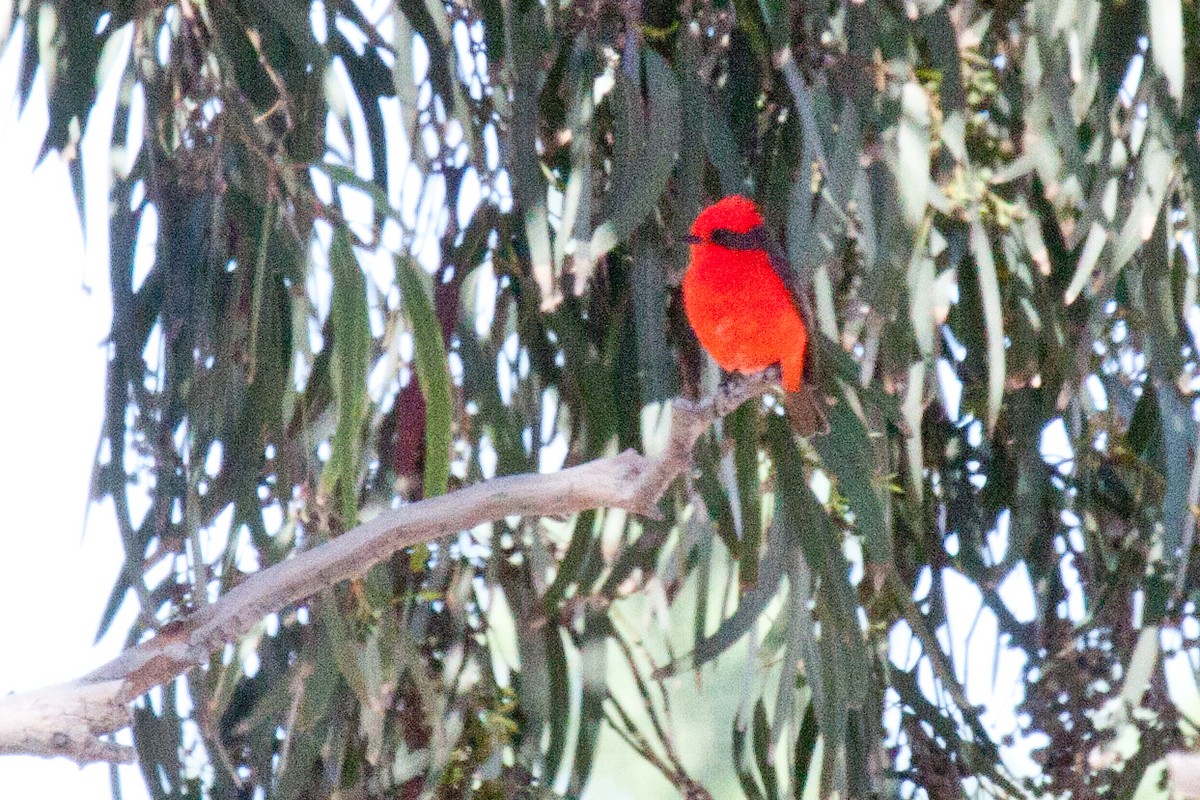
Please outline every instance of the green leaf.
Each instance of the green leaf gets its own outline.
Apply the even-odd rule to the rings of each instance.
[[[765,704],[761,698],[755,705],[753,720],[753,737],[755,760],[758,772],[762,779],[766,794],[767,800],[778,800],[778,787],[774,768],[772,762],[770,731],[770,725]]]
[[[1162,439],[1162,421],[1157,393],[1152,381],[1148,381],[1144,384],[1142,393],[1135,406],[1126,434],[1129,447],[1141,460],[1153,464],[1161,457]]]
[[[108,35],[119,23],[112,19],[103,34],[97,34],[98,22],[103,10],[99,4],[80,4],[59,0],[37,4],[33,7],[39,45],[38,56],[46,77],[48,112],[47,132],[39,158],[39,163],[51,150],[72,151],[78,146],[88,116],[97,94],[101,52]]]
[[[921,428],[921,422],[926,394],[926,385],[927,363],[915,360],[908,368],[908,386],[902,409],[911,434],[905,441],[906,458],[908,469],[908,480],[907,491],[911,493],[916,506],[920,505],[924,499],[925,486],[923,448],[923,436]]]
[[[545,757],[545,774],[549,780],[557,775],[562,762],[568,740],[568,733],[573,721],[572,715],[563,711],[571,708],[571,676],[561,630],[558,626],[546,625],[544,631],[546,642],[547,667],[550,695],[549,744]]]
[[[370,198],[378,214],[386,218],[390,218],[399,223],[403,224],[398,211],[392,207],[385,191],[380,185],[373,181],[361,178],[352,167],[326,162],[318,162],[310,165],[325,173],[335,185],[345,185],[361,191]]]
[[[510,144],[513,193],[524,228],[532,274],[537,283],[543,310],[549,310],[560,302],[560,292],[554,267],[546,199],[547,187],[538,151],[539,108],[537,104],[538,96],[546,78],[542,59],[546,46],[546,36],[539,7],[529,7],[522,12],[506,4],[506,27],[512,31],[511,69],[515,71]]]
[[[904,84],[902,91],[902,112],[897,133],[896,179],[899,189],[900,211],[910,230],[918,230],[924,218],[930,188],[930,142],[931,138],[929,101],[923,87],[913,80]]]
[[[1147,3],[1137,2],[1105,2],[1097,27],[1097,33],[1094,43],[1102,92],[1100,99],[1103,108],[1111,107],[1125,78],[1132,57],[1140,51],[1139,40],[1146,33],[1147,25],[1146,18],[1147,6],[1153,5],[1153,0]]]
[[[743,191],[747,173],[747,166],[736,140],[728,116],[717,102],[710,96],[704,96],[696,102],[702,103],[701,114],[703,125],[704,142],[708,158],[718,173],[720,192],[723,196]]]
[[[1151,367],[1160,375],[1177,375],[1183,367],[1179,344],[1181,308],[1187,306],[1180,303],[1176,295],[1174,279],[1174,255],[1180,251],[1170,248],[1170,210],[1164,207],[1159,211],[1154,229],[1143,250],[1144,257],[1139,265],[1141,274],[1140,287],[1135,287],[1134,303],[1144,313],[1148,340],[1146,350]],[[1136,276],[1138,270],[1133,270],[1132,278]]]
[[[717,630],[710,636],[698,642],[692,654],[691,665],[693,669],[703,666],[725,652],[744,636],[759,619],[766,608],[778,593],[787,553],[792,544],[791,535],[784,528],[782,523],[773,524],[768,533],[768,551],[756,584],[740,597],[735,612],[721,622]]]
[[[1183,100],[1185,63],[1184,58],[1184,25],[1181,0],[1147,0],[1150,46],[1150,50],[1154,63],[1165,79],[1170,95],[1180,107]]]
[[[334,276],[330,317],[333,335],[331,372],[334,398],[337,410],[337,424],[330,457],[323,476],[330,488],[337,492],[342,523],[349,528],[356,522],[358,509],[358,479],[361,466],[363,429],[368,413],[367,379],[371,341],[365,279],[351,245],[348,231],[343,224],[335,227],[329,253],[330,270]]]
[[[1166,134],[1159,112],[1151,112],[1137,170],[1137,183],[1132,204],[1114,244],[1110,270],[1114,275],[1123,268],[1137,251],[1150,237],[1173,180],[1176,155],[1162,138]]]
[[[1093,221],[1090,227],[1078,260],[1075,272],[1069,285],[1064,294],[1063,302],[1067,305],[1072,304],[1090,281],[1096,269],[1107,242],[1107,232],[1104,226],[1098,221]]]
[[[848,713],[868,696],[869,676],[865,667],[870,661],[858,622],[858,603],[848,581],[848,566],[840,548],[840,540],[827,515],[806,482],[801,460],[792,443],[790,432],[782,420],[772,418],[770,440],[778,474],[777,498],[780,526],[796,533],[805,560],[820,581],[822,601],[816,607],[821,633],[815,644],[803,629],[806,671],[812,684],[818,724],[825,742],[825,758],[833,759],[835,783],[845,782],[844,748]],[[846,494],[864,532],[868,558],[890,563],[890,547],[875,540],[886,537],[886,532],[872,530],[882,522],[878,501],[871,487],[872,470],[866,461],[872,452],[860,427],[855,431],[856,418],[843,401],[831,410],[831,434],[818,440],[822,457],[836,476],[838,488]],[[790,579],[803,586],[803,570],[797,566],[789,573]],[[852,769],[862,769],[864,765],[854,764]],[[804,624],[803,617],[793,622]]]
[[[295,0],[264,0],[261,7],[266,13],[279,27],[309,64],[321,64],[328,60],[328,55],[314,37],[309,18],[309,5]]]
[[[732,731],[732,745],[734,765],[739,783],[747,800],[765,800],[760,789],[751,767],[747,745],[750,733],[741,722],[735,721]]]
[[[410,142],[419,142],[418,127],[419,98],[414,63],[414,45],[415,30],[409,19],[409,15],[402,11],[400,4],[396,5],[397,12],[393,16],[393,38],[394,62],[392,70],[393,76],[393,85],[400,110],[404,133]],[[411,147],[411,156],[416,164],[422,167],[427,165],[428,160],[423,146]]]
[[[923,246],[915,247],[908,268],[908,309],[913,331],[922,357],[926,363],[932,364],[935,356],[936,334],[935,305],[931,300],[935,291],[936,265]]]
[[[740,504],[741,534],[741,548],[739,556],[740,579],[742,586],[753,586],[758,580],[759,553],[762,542],[762,532],[758,445],[758,403],[745,403],[726,419],[727,433],[734,441],[733,460],[737,486],[736,496]]]
[[[633,246],[637,267],[631,274],[638,374],[641,390],[641,402],[643,406],[668,400],[677,389],[675,377],[677,369],[673,361],[668,338],[665,303],[666,281],[664,258],[648,236],[637,235]]]
[[[451,385],[445,346],[427,285],[428,279],[408,257],[398,257],[396,263],[396,275],[404,306],[413,327],[415,372],[426,403],[426,448],[424,480],[424,497],[431,497],[445,493],[448,487],[452,439],[452,408]]]
[[[1005,351],[1003,307],[998,276],[990,242],[986,231],[978,220],[973,220],[970,227],[970,243],[978,275],[978,282],[984,315],[987,345],[988,399],[986,422],[989,432],[995,429],[1003,402],[1007,371]]]
[[[1196,441],[1195,424],[1192,414],[1192,404],[1181,398],[1176,387],[1163,381],[1156,387],[1160,414],[1163,446],[1164,470],[1166,485],[1162,503],[1163,542],[1169,563],[1174,564],[1178,559],[1179,549],[1183,541],[1185,524],[1193,512],[1189,504],[1189,489],[1192,467],[1191,445]],[[1152,375],[1152,380],[1160,380]]]
[[[361,644],[354,639],[351,629],[339,608],[336,600],[332,595],[326,594],[319,599],[317,611],[330,647],[329,654],[350,689],[361,703],[365,704],[371,702],[371,698],[359,655]]]
[[[893,559],[893,546],[876,485],[875,449],[861,420],[850,407],[849,403],[842,401],[830,410],[831,433],[816,440],[816,447],[831,478],[835,480],[839,492],[845,496],[854,512],[858,530],[863,536],[867,557],[874,562],[887,563]],[[831,554],[828,558],[841,561],[840,552],[835,559]],[[789,479],[800,478],[798,474]]]
[[[1159,652],[1159,628],[1155,626],[1148,626],[1141,631],[1125,672],[1125,678],[1119,695],[1131,710],[1139,707],[1146,692],[1150,687],[1152,674],[1158,664]]]
[[[679,146],[682,106],[679,82],[669,64],[654,50],[646,47],[641,53],[647,92],[644,100],[637,86],[622,73],[610,100],[617,125],[615,162],[613,167],[612,188],[607,197],[605,207],[606,220],[598,226],[591,243],[591,257],[597,259],[627,240],[656,207],[674,167]]]
[[[588,611],[585,616],[584,630],[579,645],[579,670],[582,687],[582,698],[573,772],[568,787],[568,793],[576,797],[581,793],[584,781],[591,770],[601,727],[604,720],[604,701],[609,694],[607,661],[608,639],[613,633],[611,624],[603,613]]]
[[[942,114],[946,117],[965,111],[966,97],[962,82],[962,70],[958,49],[958,36],[951,19],[949,7],[940,3],[937,9],[921,17],[920,22],[933,67],[938,70]]]
[[[802,798],[807,796],[806,789],[809,771],[818,746],[816,717],[814,711],[814,705],[809,702],[805,712],[795,747],[795,770],[793,780],[793,797]]]
[[[788,562],[785,568],[789,587],[785,613],[779,621],[786,621],[786,639],[780,671],[771,736],[771,748],[776,747],[784,738],[785,732],[790,736],[784,746],[792,745],[800,733],[795,727],[796,711],[802,699],[802,687],[809,689],[804,701],[809,708],[822,691],[821,659],[816,644],[816,631],[812,610],[814,589],[812,575],[800,549],[792,548],[786,556]]]
[[[758,5],[773,53],[788,47],[790,28],[788,18],[790,6],[781,0],[758,0]]]

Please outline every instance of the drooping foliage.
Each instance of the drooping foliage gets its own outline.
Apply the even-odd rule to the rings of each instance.
[[[251,572],[342,533],[380,510],[504,474],[559,468],[624,449],[662,446],[668,398],[711,393],[719,378],[688,332],[678,301],[687,227],[703,204],[735,191],[755,197],[815,294],[830,435],[796,441],[771,400],[742,406],[698,443],[694,471],[670,490],[657,521],[601,509],[570,518],[510,518],[409,551],[354,581],[265,620],[253,634],[137,705],[134,737],[154,797],[691,797],[1068,795],[1079,800],[1157,791],[1163,754],[1195,741],[1197,650],[1195,532],[1200,486],[1193,404],[1198,343],[1196,219],[1200,158],[1196,4],[1179,0],[1033,0],[1027,3],[511,0],[82,2],[19,0],[7,46],[22,48],[21,103],[44,77],[51,115],[45,148],[69,159],[81,208],[99,195],[81,179],[79,136],[101,116],[114,120],[108,233],[115,321],[94,496],[113,500],[126,557],[100,632],[125,602],[138,606],[133,643],[220,596]],[[116,85],[115,105],[97,104],[103,85]]]

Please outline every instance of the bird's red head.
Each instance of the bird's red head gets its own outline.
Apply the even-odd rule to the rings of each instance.
[[[731,195],[704,209],[697,217],[692,227],[690,240],[699,243],[706,243],[710,241],[714,231],[721,230],[736,234],[745,234],[763,225],[764,220],[753,201],[740,195]]]

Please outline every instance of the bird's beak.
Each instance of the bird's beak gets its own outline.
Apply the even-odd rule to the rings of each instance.
[[[691,245],[699,244],[703,241],[701,238],[693,234],[689,234],[684,237],[684,241]]]

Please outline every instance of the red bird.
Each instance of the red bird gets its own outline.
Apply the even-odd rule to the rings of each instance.
[[[751,200],[734,194],[701,211],[694,223],[687,241],[691,243],[689,264],[682,286],[685,313],[700,342],[723,370],[754,374],[777,363],[780,367],[787,411],[795,428],[804,435],[823,432],[828,428],[821,405],[804,382],[809,355],[806,302],[793,292],[789,267],[764,226],[763,217]]]

